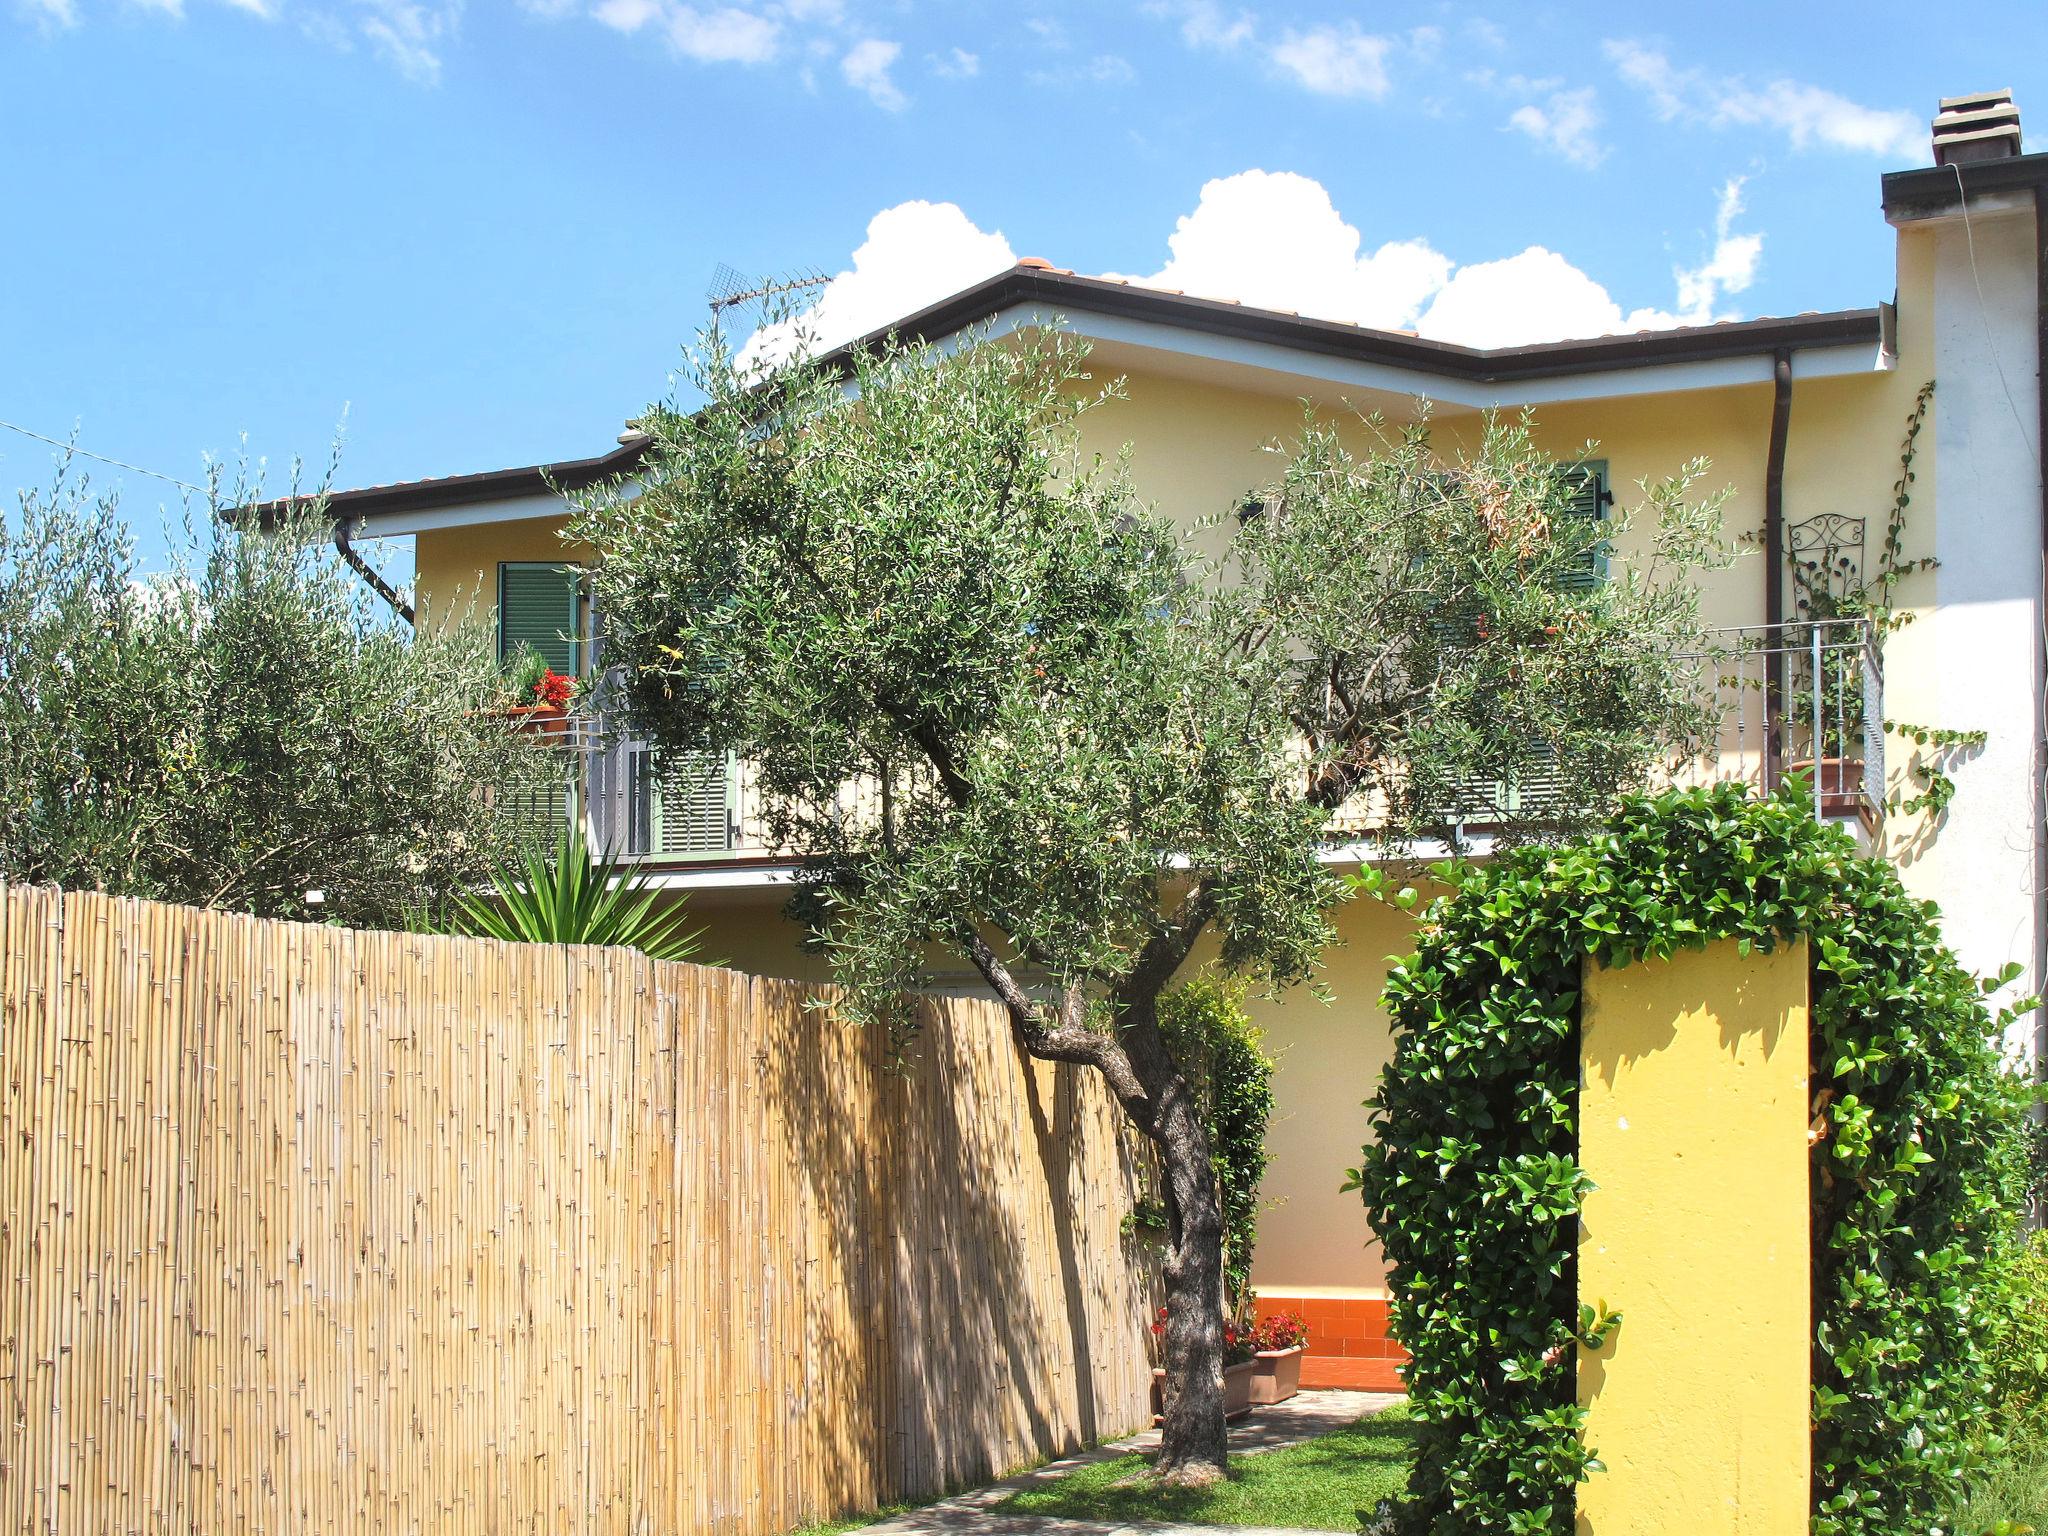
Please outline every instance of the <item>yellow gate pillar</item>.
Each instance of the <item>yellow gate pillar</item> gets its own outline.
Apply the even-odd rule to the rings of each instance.
[[[1731,940],[1676,957],[1608,970],[1588,961],[1582,997],[1581,1163],[1598,1189],[1585,1200],[1578,1253],[1579,1298],[1624,1314],[1622,1324],[1598,1351],[1578,1351],[1578,1400],[1588,1411],[1587,1440],[1607,1467],[1578,1489],[1579,1536],[1803,1536],[1809,1526],[1810,1224],[1808,1182],[1808,958],[1804,940],[1767,955],[1740,956]]]

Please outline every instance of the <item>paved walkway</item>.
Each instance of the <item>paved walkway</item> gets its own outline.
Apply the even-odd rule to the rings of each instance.
[[[1171,1531],[1203,1536],[1303,1536],[1299,1530],[1282,1531],[1256,1527],[1178,1526],[1169,1523],[1103,1524],[1053,1517],[996,1513],[991,1508],[1019,1490],[1036,1487],[1090,1463],[1157,1448],[1160,1430],[1155,1429],[1051,1463],[997,1483],[908,1512],[862,1529],[856,1536],[1160,1536]],[[1398,1394],[1328,1390],[1303,1392],[1285,1403],[1256,1409],[1249,1418],[1229,1427],[1229,1447],[1236,1454],[1268,1450],[1329,1434],[1365,1415],[1404,1401]]]

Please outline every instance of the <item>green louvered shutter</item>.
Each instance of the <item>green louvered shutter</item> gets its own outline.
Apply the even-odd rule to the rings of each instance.
[[[499,567],[498,635],[500,661],[508,661],[529,646],[556,672],[573,677],[580,672],[583,649],[579,567],[564,563],[503,562]]]
[[[630,848],[636,854],[676,858],[698,857],[728,852],[732,847],[732,811],[735,779],[733,758],[724,752],[671,753],[664,762],[650,747],[641,746],[630,751],[631,817]]]
[[[1567,508],[1568,515],[1599,525],[1605,523],[1607,506],[1612,498],[1607,486],[1607,469],[1604,461],[1588,461],[1562,470],[1569,497]],[[1604,539],[1560,578],[1560,586],[1566,591],[1592,591],[1608,579],[1608,551]]]

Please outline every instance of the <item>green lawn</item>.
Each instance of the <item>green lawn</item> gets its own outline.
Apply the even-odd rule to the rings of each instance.
[[[1270,1451],[1233,1456],[1226,1480],[1204,1490],[1168,1489],[1150,1480],[1147,1457],[1134,1454],[1088,1465],[1054,1482],[1018,1493],[994,1507],[1002,1513],[1056,1516],[1100,1522],[1171,1521],[1204,1524],[1275,1526],[1355,1532],[1361,1510],[1369,1514],[1380,1499],[1398,1495],[1406,1485],[1412,1429],[1403,1406],[1365,1417],[1327,1436]]]
[[[1987,1533],[2005,1533],[2029,1527],[2048,1536],[2048,1430],[2016,1433],[2009,1452],[1973,1483],[1968,1499],[1959,1500],[1949,1514],[1948,1528],[1959,1536],[1983,1536]]]

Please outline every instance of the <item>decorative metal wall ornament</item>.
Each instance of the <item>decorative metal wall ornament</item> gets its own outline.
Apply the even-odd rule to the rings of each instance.
[[[1786,556],[1792,577],[1798,620],[1825,618],[1839,614],[1844,601],[1861,590],[1867,518],[1825,512],[1788,527]]]

